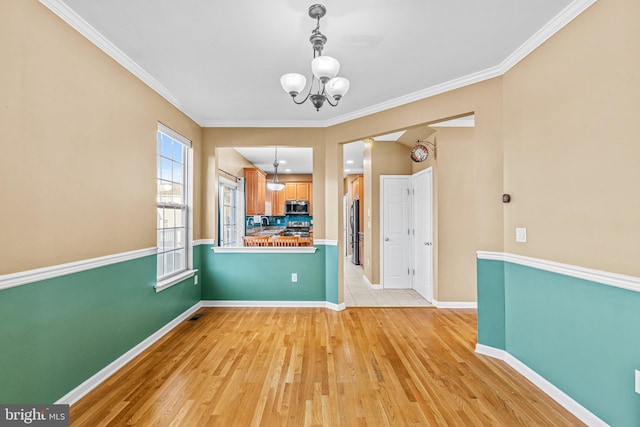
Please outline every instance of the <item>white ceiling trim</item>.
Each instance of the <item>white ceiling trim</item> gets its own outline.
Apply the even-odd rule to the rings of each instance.
[[[46,7],[117,62],[186,115],[199,125],[203,127],[202,121],[197,115],[190,111],[165,87],[123,52],[60,0],[38,0]]]
[[[199,125],[206,127],[328,127],[376,113],[486,80],[503,75],[534,50],[566,25],[590,6],[598,0],[575,0],[502,62],[497,65],[478,72],[387,101],[347,114],[323,121],[247,121],[237,120],[231,121],[201,120],[198,116],[191,112],[167,89],[141,67],[119,49],[60,0],[38,0],[72,27],[163,97]]]

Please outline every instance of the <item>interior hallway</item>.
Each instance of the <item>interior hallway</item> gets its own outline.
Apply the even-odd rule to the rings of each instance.
[[[388,290],[378,289],[371,289],[365,281],[364,276],[363,267],[352,263],[350,257],[344,257],[344,277],[345,289],[344,296],[346,307],[362,306],[369,307],[404,307],[433,306],[415,291],[411,289]]]

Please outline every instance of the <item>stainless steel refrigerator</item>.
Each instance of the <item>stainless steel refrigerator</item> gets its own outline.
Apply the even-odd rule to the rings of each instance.
[[[361,255],[359,252],[359,246],[358,235],[360,227],[359,222],[360,199],[355,199],[352,203],[350,209],[350,241],[352,257],[352,262],[357,265],[361,264],[360,263],[360,259]]]

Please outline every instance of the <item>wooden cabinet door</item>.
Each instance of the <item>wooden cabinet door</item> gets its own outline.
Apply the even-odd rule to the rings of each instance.
[[[265,215],[266,190],[266,175],[261,172],[258,169],[257,174],[257,215]]]
[[[363,199],[364,188],[363,181],[363,177],[361,176],[357,176],[359,177],[354,178],[351,183],[352,187],[352,198],[355,199]]]
[[[291,183],[286,183],[284,193],[285,191],[285,199],[288,200],[297,200],[297,183],[293,182]]]
[[[297,183],[297,200],[303,200],[308,201],[310,197],[309,184],[308,182],[299,182],[301,183]]]
[[[272,200],[272,215],[277,216],[284,216],[285,208],[285,190],[276,191],[272,192],[273,195]]]
[[[355,199],[359,198],[359,191],[360,187],[358,178],[357,178],[352,181],[352,195],[353,199]]]
[[[263,172],[256,168],[244,168],[245,182],[245,191],[246,211],[246,215],[264,215],[265,211],[266,187],[266,176]]]

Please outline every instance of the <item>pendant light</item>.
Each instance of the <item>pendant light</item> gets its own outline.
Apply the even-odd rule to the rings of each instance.
[[[306,77],[301,74],[295,73],[284,74],[281,78],[281,84],[283,88],[292,98],[294,103],[303,104],[309,99],[318,112],[325,103],[333,107],[337,106],[340,100],[348,91],[350,84],[346,78],[337,77],[340,66],[339,61],[332,57],[322,55],[322,51],[327,40],[326,36],[320,32],[320,20],[326,13],[326,7],[320,4],[314,4],[309,9],[309,16],[318,22],[309,39],[313,49],[313,59],[311,63],[312,75],[308,92],[301,100],[296,98],[305,88],[307,81]]]
[[[273,165],[275,170],[274,175],[273,181],[269,182],[266,183],[268,189],[272,191],[280,191],[284,189],[285,188],[285,184],[281,182],[278,181],[278,169],[279,163],[277,159],[277,146],[275,149],[275,159]]]

